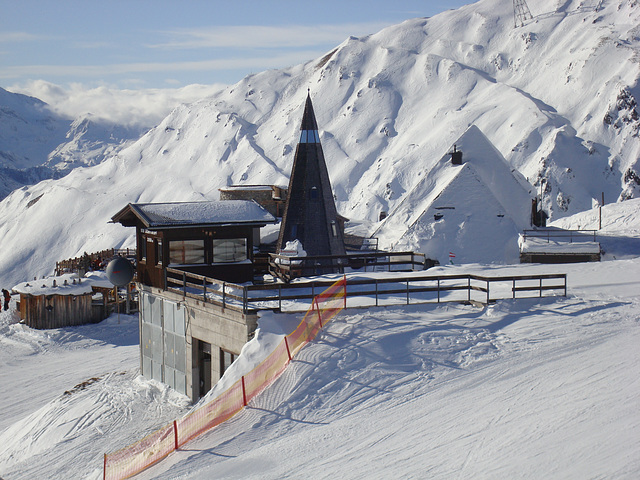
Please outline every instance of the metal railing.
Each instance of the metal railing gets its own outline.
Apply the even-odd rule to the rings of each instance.
[[[585,237],[593,238],[590,241],[596,242],[596,234],[597,230],[573,230],[551,229],[543,229],[539,230],[523,230],[523,239],[526,241],[527,237],[534,238],[546,238],[548,243],[552,239],[560,239],[560,240],[568,238],[570,243],[574,241],[585,241]]]
[[[421,275],[403,276],[399,274],[390,278],[346,279],[347,308],[454,302],[489,304],[502,299],[509,299],[567,295],[566,274],[552,274],[488,277],[470,274],[450,275]],[[295,312],[306,311],[315,295],[332,284],[335,280],[319,280],[259,285],[238,285],[175,269],[167,268],[165,279],[165,290],[212,304],[246,313],[250,311],[269,310]]]
[[[288,283],[294,278],[311,276],[326,273],[344,273],[345,268],[364,269],[364,271],[407,271],[424,270],[427,266],[427,260],[424,254],[412,252],[364,252],[342,255],[310,256],[295,257],[279,254],[269,254],[269,272]]]

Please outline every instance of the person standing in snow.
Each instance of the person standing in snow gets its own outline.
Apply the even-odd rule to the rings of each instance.
[[[11,299],[11,295],[10,294],[6,289],[2,289],[2,292],[4,300],[4,309],[5,311],[9,309],[9,304]]]

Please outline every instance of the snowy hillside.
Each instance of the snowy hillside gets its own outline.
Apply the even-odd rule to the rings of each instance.
[[[543,203],[552,220],[592,208],[604,194],[607,203],[638,195],[640,146],[637,101],[639,94],[640,11],[635,0],[607,0],[597,12],[594,2],[544,0],[532,6],[535,19],[523,27],[514,29],[512,3],[495,0],[486,0],[427,19],[413,19],[364,38],[351,37],[325,56],[292,68],[259,73],[198,103],[177,108],[163,122],[131,146],[96,167],[77,170],[62,179],[19,190],[0,203],[0,245],[0,280],[9,283],[52,272],[55,260],[105,248],[134,245],[131,231],[106,223],[112,215],[129,202],[218,199],[218,189],[231,183],[287,184],[305,97],[310,88],[339,213],[351,219],[376,222],[381,211],[392,212],[471,124],[477,126],[508,161],[524,175],[538,192],[542,191]]]
[[[299,355],[277,381],[235,417],[175,452],[139,477],[170,479],[217,478],[507,478],[637,478],[640,468],[640,411],[637,392],[640,388],[640,317],[640,259],[567,265],[439,266],[433,273],[478,272],[491,275],[568,272],[569,298],[503,300],[486,308],[452,304],[345,310]],[[139,377],[138,336],[136,317],[113,317],[99,324],[38,332],[16,322],[16,312],[0,312],[0,380],[6,392],[0,398],[0,477],[10,479],[52,478],[102,478],[102,455],[125,446],[187,412],[186,399],[161,384]],[[229,385],[259,362],[301,318],[294,315],[273,315],[261,317],[258,331],[222,380]],[[630,220],[639,228],[638,211]]]
[[[118,147],[122,147],[125,141],[138,138],[143,131],[140,127],[122,127],[103,120],[92,119],[89,114],[73,120],[52,112],[47,104],[29,96],[12,93],[0,88],[0,173],[0,198],[4,198],[12,191],[24,185],[34,184],[46,178],[59,178],[78,166],[95,165],[114,153]]]

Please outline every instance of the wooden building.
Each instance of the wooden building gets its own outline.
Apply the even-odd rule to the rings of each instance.
[[[253,280],[253,253],[260,241],[260,228],[277,220],[272,215],[254,201],[240,200],[221,201],[129,204],[112,217],[112,222],[136,228],[137,252],[137,276],[139,283],[164,289],[166,268],[170,267],[205,276],[232,282],[244,282]]]
[[[12,291],[20,294],[19,307],[19,314],[22,322],[32,328],[39,329],[49,329],[80,325],[99,322],[105,319],[111,311],[107,307],[108,298],[103,293],[113,289],[106,277],[93,276],[86,278],[81,278],[74,274],[65,274],[60,276],[50,277],[23,283],[13,287]]]

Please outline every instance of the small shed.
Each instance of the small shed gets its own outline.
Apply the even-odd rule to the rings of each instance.
[[[75,274],[65,274],[22,283],[15,286],[12,290],[20,295],[19,312],[21,320],[31,328],[42,329],[58,328],[100,322],[105,318],[107,310],[104,306],[104,302],[94,302],[94,297],[98,289],[114,288],[103,274],[94,273],[86,278],[82,278]]]

